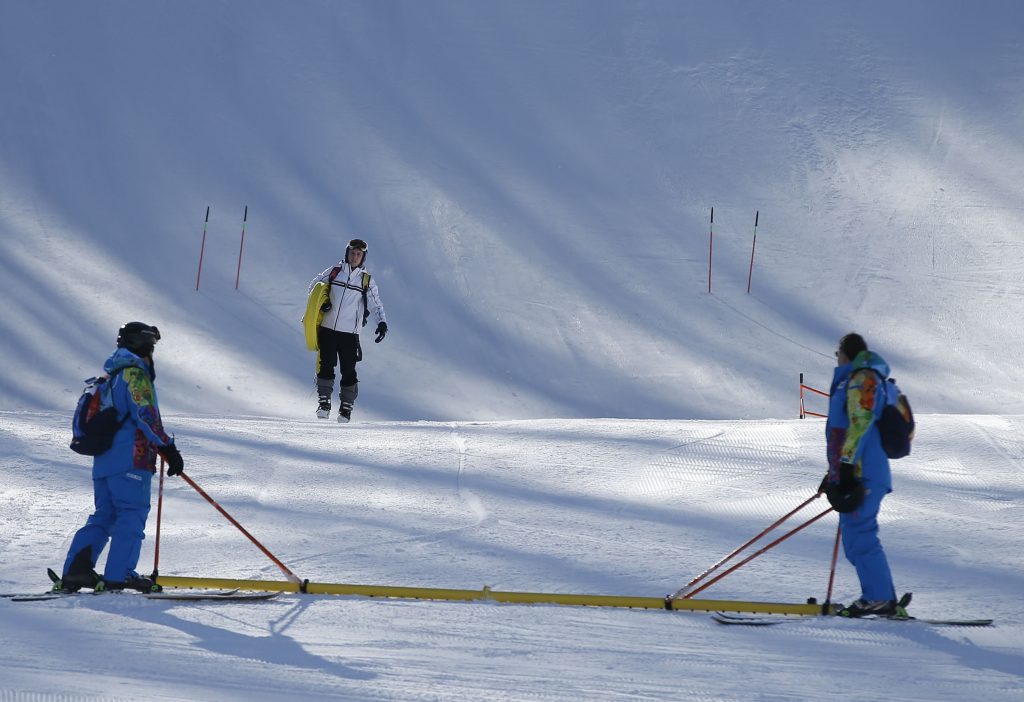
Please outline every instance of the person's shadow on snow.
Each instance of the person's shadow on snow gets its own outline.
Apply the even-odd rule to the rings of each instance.
[[[260,602],[238,603],[208,601],[189,603],[188,607],[201,606],[215,615],[220,608],[222,618],[237,625],[229,628],[182,619],[172,612],[182,606],[181,602],[153,600],[145,600],[145,607],[118,607],[114,613],[150,624],[165,626],[195,638],[191,645],[211,653],[238,658],[246,661],[254,660],[274,665],[292,666],[321,672],[325,674],[352,680],[369,680],[377,677],[376,673],[357,669],[310,653],[297,641],[285,633],[311,603],[300,598],[289,601],[278,599]],[[241,627],[253,629],[260,625],[253,619],[243,620],[237,616],[238,607],[261,609],[268,607],[278,607],[285,602],[291,605],[284,614],[268,622],[269,636],[264,628],[250,636],[235,630]]]

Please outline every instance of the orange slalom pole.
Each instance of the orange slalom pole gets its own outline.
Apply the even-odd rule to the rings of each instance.
[[[692,591],[686,594],[682,599],[687,599],[692,597],[764,553],[823,517],[833,510],[830,506],[829,508],[782,536],[719,575]]]
[[[708,289],[709,295],[712,291],[712,263],[713,241],[714,208],[712,206],[710,214],[709,243],[709,254],[708,277]]]
[[[305,583],[300,579],[278,559],[258,541],[238,522],[222,507],[214,500],[187,475],[183,471],[180,476],[237,528],[272,561],[284,574],[290,580],[300,586],[300,591],[304,591]]]
[[[205,249],[205,245],[210,207],[208,206],[206,210],[206,216],[204,222],[201,247],[196,283],[196,291],[199,291],[200,285],[201,271]]]
[[[236,282],[235,289],[238,290],[240,278],[240,272],[244,247],[244,243],[247,218],[247,204],[245,207],[242,226],[240,248],[238,260],[238,265],[236,273]]]
[[[816,493],[752,538],[697,576],[681,588],[666,598],[668,600],[672,600],[681,597],[686,590],[702,580],[766,534],[774,529],[808,504],[818,498]]]
[[[756,238],[759,215],[759,209],[755,215],[755,221],[750,265],[748,275],[748,279],[747,294],[750,294],[751,290],[752,274],[756,244]]]

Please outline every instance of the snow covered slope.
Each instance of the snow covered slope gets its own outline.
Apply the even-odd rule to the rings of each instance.
[[[715,625],[706,614],[287,595],[269,603],[183,605],[119,595],[37,603],[0,602],[0,698],[261,700],[306,698],[464,700],[699,699],[1018,700],[1024,680],[1023,558],[1018,547],[1024,520],[1020,474],[1024,417],[924,415],[915,454],[895,465],[895,492],[883,506],[882,533],[898,588],[916,593],[911,611],[920,616],[994,617],[998,625],[987,629],[938,629],[898,622],[822,621],[763,631]],[[174,416],[167,423],[178,432],[192,478],[301,578],[322,582],[657,597],[673,591],[813,494],[822,471],[820,421],[731,421],[540,420],[503,422],[385,422],[342,426],[312,421]],[[87,464],[63,448],[67,417],[52,413],[0,412],[0,461],[5,466],[0,495],[0,591],[39,591],[92,505]],[[167,479],[158,563],[162,574],[283,580],[281,572],[193,490],[178,479]],[[709,588],[701,597],[793,602],[825,597],[836,518],[830,515]],[[841,561],[834,599],[847,602],[858,595],[855,573]],[[148,573],[153,563],[154,514],[140,564]],[[826,508],[821,499],[785,524],[794,527]]]
[[[298,323],[308,279],[341,256],[350,236],[365,237],[393,330],[384,345],[367,344],[360,412],[375,418],[436,420],[565,417],[785,418],[794,416],[798,372],[826,381],[835,339],[852,328],[862,331],[890,361],[921,412],[1022,413],[1018,361],[1022,292],[1024,150],[1019,139],[1024,103],[1024,10],[1019,3],[994,0],[977,12],[956,1],[887,3],[463,2],[139,3],[117,0],[97,6],[72,3],[4,3],[0,38],[0,279],[1,408],[65,409],[103,359],[121,322],[140,318],[165,330],[160,356],[163,404],[177,411],[307,417],[311,407],[312,356],[303,349]],[[713,293],[706,292],[710,207],[716,207]],[[752,294],[746,295],[755,212],[761,212]],[[194,290],[206,206],[211,212],[200,291]],[[250,212],[239,290],[235,290],[244,207]]]
[[[824,3],[541,1],[405,1],[0,3],[0,489],[0,590],[39,590],[90,509],[87,463],[67,450],[69,416],[83,379],[97,372],[122,322],[140,318],[165,332],[156,356],[161,403],[193,477],[300,576],[316,581],[655,596],[671,591],[811,495],[824,468],[820,421],[796,420],[798,372],[819,388],[829,381],[837,337],[856,328],[888,359],[920,417],[920,434],[883,509],[883,536],[900,590],[915,591],[915,614],[996,617],[989,630],[937,630],[901,623],[813,622],[761,632],[717,626],[702,614],[285,596],[269,603],[184,605],[114,596],[31,604],[0,601],[0,698],[151,699],[760,699],[1019,700],[1024,682],[1021,534],[1022,370],[1024,175],[1024,6],[1012,0]],[[366,341],[356,422],[346,427],[313,421],[312,363],[298,327],[308,279],[341,256],[350,237],[365,237],[392,331],[380,346]],[[159,566],[164,574],[280,579],[277,569],[184,483],[168,482]],[[713,587],[709,596],[797,601],[824,595],[835,526],[831,516]],[[856,597],[853,572],[841,563],[836,599]],[[708,292],[709,212],[715,207],[712,293]],[[205,208],[210,207],[200,289],[195,290]],[[755,211],[760,214],[751,295],[747,291]],[[242,212],[249,207],[238,291]],[[154,521],[142,563],[152,562]]]

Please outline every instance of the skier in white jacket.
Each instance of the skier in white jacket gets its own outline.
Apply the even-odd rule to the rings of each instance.
[[[316,382],[319,398],[317,413],[318,418],[329,418],[335,374],[334,367],[339,362],[341,373],[339,398],[340,406],[337,421],[343,423],[349,422],[358,391],[356,364],[363,358],[358,336],[371,308],[377,320],[375,343],[382,342],[388,330],[385,314],[376,283],[364,266],[368,248],[366,242],[360,239],[354,239],[349,242],[344,259],[336,265],[326,269],[310,282],[309,291],[319,282],[329,282],[329,300],[324,306],[324,315],[317,332],[318,344]]]

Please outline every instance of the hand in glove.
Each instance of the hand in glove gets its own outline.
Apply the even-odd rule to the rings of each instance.
[[[158,449],[168,465],[167,475],[173,477],[183,473],[183,460],[181,455],[175,444],[172,443]]]
[[[376,334],[375,343],[380,343],[385,337],[388,331],[388,327],[386,322],[380,322],[377,326],[375,332]]]
[[[838,513],[847,513],[856,510],[862,502],[866,493],[862,480],[855,476],[855,468],[853,464],[842,462],[840,466],[839,474],[840,478],[838,483],[826,482],[825,493],[830,504]]]

